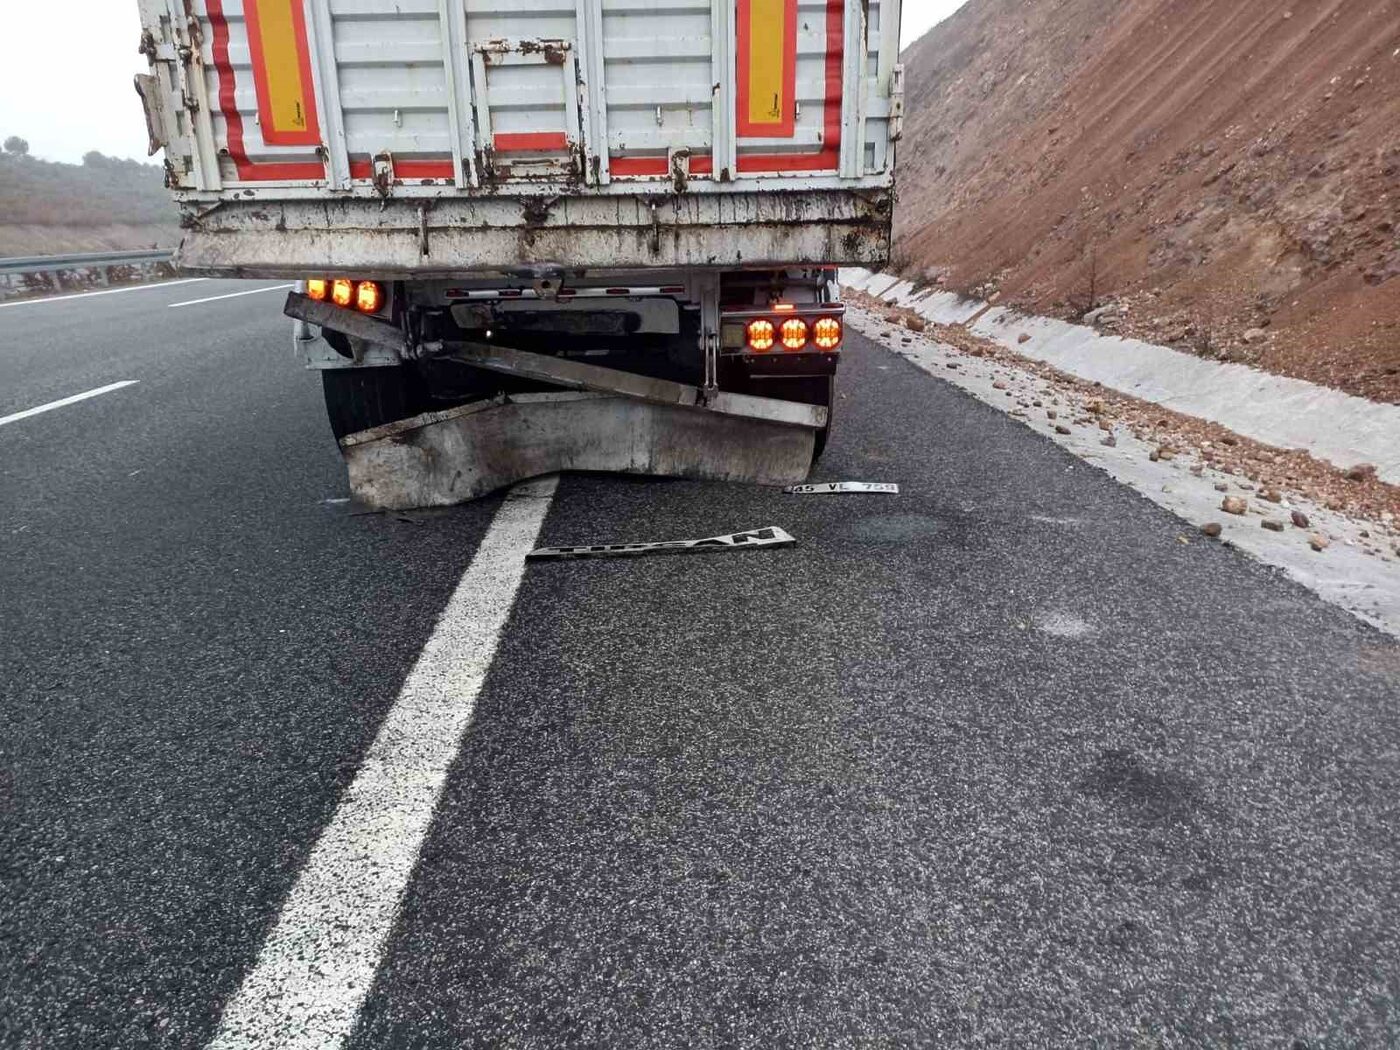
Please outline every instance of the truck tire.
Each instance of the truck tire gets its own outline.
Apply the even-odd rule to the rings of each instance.
[[[809,385],[810,396],[800,399],[808,403],[825,407],[828,413],[826,425],[816,433],[812,462],[816,463],[824,452],[832,429],[836,396],[835,389],[836,379],[835,375],[812,377],[806,381]]]
[[[331,429],[337,440],[351,434],[413,415],[415,411],[406,367],[339,368],[321,370],[323,391]]]

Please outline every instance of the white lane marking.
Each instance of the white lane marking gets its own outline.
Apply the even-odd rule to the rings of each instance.
[[[193,300],[168,304],[168,308],[173,308],[194,305],[270,291],[287,289],[295,287],[294,282],[280,285],[264,287]]]
[[[12,307],[27,306],[129,292],[147,290],[205,281],[210,279],[201,277],[182,279],[110,289],[23,300],[7,303],[0,303],[0,309]]]
[[[123,380],[6,416],[0,418],[0,425],[11,423],[120,389],[138,383],[138,380]]]
[[[373,981],[401,899],[463,737],[526,568],[524,555],[534,547],[558,481],[550,476],[518,485],[507,495],[349,786],[304,866],[258,956],[257,962],[225,1007],[210,1049],[339,1047],[349,1033]]]

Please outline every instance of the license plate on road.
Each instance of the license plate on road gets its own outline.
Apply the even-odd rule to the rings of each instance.
[[[879,483],[852,481],[804,484],[787,487],[784,491],[789,494],[833,494],[856,493],[887,494],[898,494],[900,488],[894,483]]]

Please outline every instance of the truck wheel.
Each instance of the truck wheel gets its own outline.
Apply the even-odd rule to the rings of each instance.
[[[820,459],[826,447],[833,423],[836,396],[835,391],[835,375],[821,377],[814,377],[807,380],[811,390],[810,399],[804,398],[808,403],[826,407],[828,413],[827,424],[816,433],[812,460],[814,464]]]
[[[323,391],[331,428],[337,440],[347,435],[410,416],[414,411],[406,367],[339,368],[322,370]]]

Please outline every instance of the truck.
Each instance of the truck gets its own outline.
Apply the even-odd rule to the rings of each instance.
[[[804,479],[830,433],[845,326],[836,267],[881,267],[889,257],[896,146],[903,122],[898,0],[138,0],[149,72],[136,77],[153,155],[163,150],[165,179],[182,216],[176,266],[192,275],[295,280],[286,302],[298,355],[320,375],[331,428],[346,458],[354,494],[379,507],[443,504],[471,498],[529,475],[568,469],[631,471],[778,484]]]

